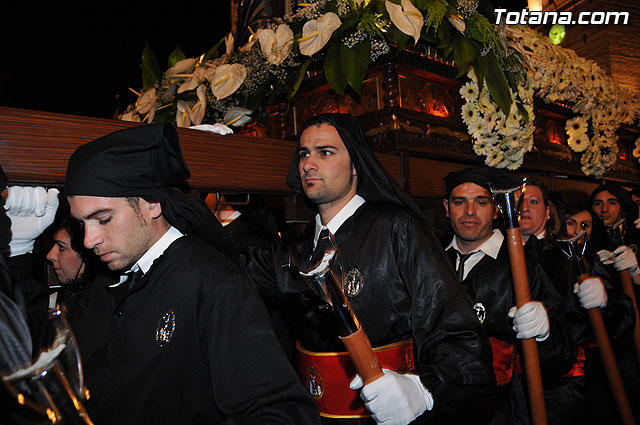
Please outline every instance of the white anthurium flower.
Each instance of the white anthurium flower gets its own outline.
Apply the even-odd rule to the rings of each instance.
[[[404,33],[414,38],[416,44],[419,39],[424,22],[422,14],[413,4],[410,0],[401,0],[401,5],[396,4],[388,0],[385,0],[386,9],[389,14],[391,20],[398,29]]]
[[[133,110],[129,111],[120,115],[119,119],[123,121],[136,122],[140,122],[141,120],[139,114],[138,114]]]
[[[449,22],[461,33],[464,33],[466,26],[464,21],[460,15],[450,15],[448,18]]]
[[[240,64],[237,63],[233,64],[225,64],[218,67],[212,80],[211,81],[211,87],[213,95],[219,100],[226,98],[232,94],[242,85],[247,73],[246,67]]]
[[[207,75],[208,69],[205,67],[200,66],[195,69],[189,78],[178,87],[177,92],[178,94],[195,89],[200,85]]]
[[[156,91],[155,87],[151,88],[140,95],[135,105],[135,112],[141,115],[147,114],[145,118],[141,121],[145,121],[149,123],[153,122],[157,106],[157,100]]]
[[[187,128],[191,125],[190,118],[190,108],[187,102],[181,100],[177,101],[176,125],[176,126],[182,128]]]
[[[198,99],[195,105],[191,108],[190,115],[190,120],[193,125],[199,125],[201,124],[205,114],[207,101],[206,96],[206,89],[205,85],[201,84],[196,91]]]
[[[180,61],[176,63],[173,67],[166,71],[165,75],[170,78],[174,78],[179,77],[185,74],[190,74],[194,69],[198,61],[198,58],[188,58]]]
[[[340,27],[342,22],[338,16],[332,12],[327,12],[318,19],[310,20],[305,23],[302,30],[302,37],[298,40],[300,53],[307,56],[311,56],[323,48],[329,40],[334,31]]]
[[[286,59],[290,52],[291,46],[293,42],[293,33],[287,24],[282,24],[277,27],[276,31],[269,29],[262,29],[257,33],[257,37],[260,43],[261,50],[268,62],[276,66],[281,64]]]
[[[231,107],[226,113],[223,119],[225,125],[230,126],[240,127],[250,122],[254,119],[250,116],[253,111],[248,109],[237,107]]]

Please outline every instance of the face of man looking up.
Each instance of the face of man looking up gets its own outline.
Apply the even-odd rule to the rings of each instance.
[[[474,183],[466,182],[455,187],[451,192],[448,199],[443,200],[446,215],[449,219],[452,228],[456,235],[458,246],[463,253],[472,252],[492,235],[493,225],[493,220],[497,218],[497,212],[490,192],[484,188]]]

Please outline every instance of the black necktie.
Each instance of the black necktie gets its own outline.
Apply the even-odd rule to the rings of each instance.
[[[310,259],[311,264],[317,263],[323,256],[327,248],[331,246],[331,242],[329,236],[329,232],[328,228],[321,229],[321,231]]]
[[[473,254],[473,253],[474,252],[466,254],[458,253],[459,258],[458,273],[459,282],[463,282],[464,272],[464,264],[467,259]]]
[[[144,275],[143,271],[139,268],[135,271],[130,271],[126,273],[125,272],[126,279],[122,284],[122,286],[124,286],[129,290],[133,287],[138,280]]]

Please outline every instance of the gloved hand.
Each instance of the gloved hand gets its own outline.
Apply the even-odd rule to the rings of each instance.
[[[411,422],[425,411],[433,409],[433,397],[424,387],[418,375],[410,374],[401,374],[388,369],[383,369],[383,376],[363,387],[363,379],[357,374],[350,384],[350,388],[356,390],[362,388],[360,396],[364,400],[366,408],[372,413],[372,417],[378,424],[393,425],[405,425]]]
[[[47,227],[53,223],[59,203],[58,195],[59,191],[54,188],[47,190],[42,187],[31,187],[9,186],[5,208],[7,215],[11,220],[11,232],[10,253],[11,257],[27,253],[33,250],[35,240]]]
[[[601,250],[597,252],[600,259],[603,264],[613,264],[617,271],[629,270],[631,275],[636,275],[640,274],[640,270],[635,253],[628,247],[624,245],[621,245],[612,252],[605,250]]]
[[[517,334],[517,338],[522,339],[527,339],[535,337],[538,342],[544,341],[548,338],[550,329],[549,321],[546,309],[542,303],[538,301],[531,301],[523,305],[520,309],[515,306],[510,309],[508,313],[508,317],[513,318],[513,329]]]
[[[233,130],[229,127],[225,125],[220,123],[212,124],[205,124],[188,127],[191,129],[195,129],[209,132],[221,135],[225,135],[232,134]]]
[[[582,307],[585,309],[602,308],[606,306],[608,301],[608,297],[603,283],[600,278],[592,277],[585,280],[580,284],[576,283],[573,292],[577,295]]]

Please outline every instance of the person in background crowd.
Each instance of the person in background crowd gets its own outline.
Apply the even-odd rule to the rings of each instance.
[[[490,346],[468,301],[456,283],[454,275],[441,247],[416,204],[385,171],[369,147],[356,119],[348,114],[323,114],[310,119],[302,128],[287,181],[297,194],[305,197],[318,211],[315,221],[308,224],[300,240],[283,242],[274,256],[268,255],[263,262],[268,270],[262,276],[254,277],[268,306],[278,307],[299,343],[298,368],[301,379],[316,397],[324,423],[372,424],[445,423],[461,423],[472,418],[477,422],[483,422],[485,412],[484,397],[491,394],[495,382],[491,369]],[[332,314],[306,286],[297,272],[280,269],[292,255],[298,258],[321,258],[329,240],[324,234],[333,234],[349,286],[346,293],[357,318],[380,356],[399,354],[397,362],[382,363],[384,376],[364,386],[359,375],[349,383],[354,372],[350,361],[343,362],[345,348],[338,336],[338,325]],[[413,343],[411,365],[403,353]]]
[[[60,201],[60,205],[53,224],[46,230],[52,245],[46,256],[55,273],[57,280],[54,284],[49,286],[50,295],[49,300],[49,308],[54,308],[57,303],[63,303],[67,298],[80,291],[93,280],[98,272],[105,273],[107,272],[93,252],[83,247],[84,231],[71,217],[68,203],[64,197]]]
[[[582,424],[621,423],[608,380],[587,313],[587,309],[598,308],[605,324],[608,336],[619,364],[619,371],[625,380],[632,376],[634,367],[629,368],[625,359],[629,356],[628,350],[633,333],[635,316],[632,301],[621,289],[619,285],[614,286],[610,282],[615,281],[616,277],[610,275],[601,262],[596,252],[601,245],[605,230],[600,219],[591,209],[587,202],[565,205],[565,219],[567,236],[574,238],[584,229],[586,243],[584,258],[587,273],[592,277],[584,281],[578,287],[575,268],[565,255],[560,262],[554,282],[559,291],[563,291],[567,300],[567,315],[574,337],[584,353],[584,382],[580,382],[580,393],[575,393],[574,398],[583,397],[583,407]],[[629,399],[633,407],[633,399]]]
[[[85,382],[92,394],[86,407],[96,425],[121,424],[227,423],[232,424],[319,424],[319,414],[310,395],[305,393],[270,327],[267,313],[251,282],[239,266],[237,252],[218,221],[201,199],[188,197],[173,185],[191,177],[182,155],[176,128],[171,124],[149,124],[136,126],[112,133],[79,147],[70,158],[66,175],[65,192],[69,200],[72,216],[83,223],[85,247],[92,250],[108,268],[121,274],[120,279],[99,278],[68,302],[69,319],[77,338],[84,364]]]
[[[497,398],[491,403],[492,415],[491,424],[528,424],[530,416],[523,375],[515,370],[518,355],[520,351],[519,339],[535,337],[538,342],[539,356],[542,371],[544,376],[554,376],[567,372],[575,358],[575,348],[564,323],[564,304],[541,267],[534,262],[527,261],[527,272],[532,300],[517,310],[508,252],[502,231],[493,224],[499,213],[490,192],[490,187],[499,188],[513,187],[510,176],[504,172],[487,168],[470,168],[462,171],[449,173],[445,178],[446,195],[443,204],[454,235],[446,249],[450,259],[457,269],[462,288],[471,302],[491,342],[493,354],[493,363],[498,385]]]

